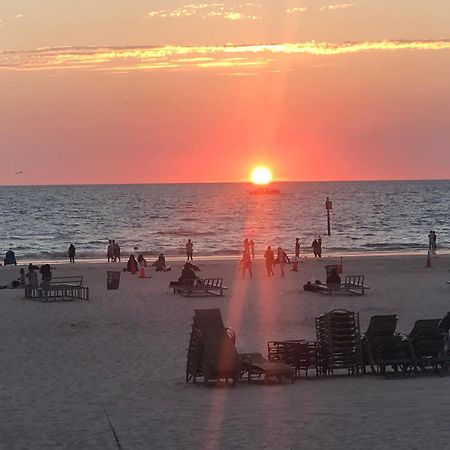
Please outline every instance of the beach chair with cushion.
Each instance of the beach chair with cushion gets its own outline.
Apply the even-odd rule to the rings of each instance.
[[[241,377],[246,375],[249,383],[255,377],[260,378],[263,374],[265,382],[268,382],[270,378],[276,378],[280,383],[283,378],[288,378],[293,384],[295,377],[295,369],[292,367],[282,362],[277,362],[268,360],[259,353],[244,353],[239,355],[241,370]]]
[[[235,333],[230,329],[224,327],[220,311],[219,309],[207,309],[203,310],[195,310],[193,321],[191,334],[187,356],[186,371],[186,382],[192,381],[196,384],[196,378],[200,376],[204,377],[204,385],[208,384],[209,380],[231,379],[234,386],[240,374],[240,366],[238,354],[235,347]]]
[[[447,355],[445,355],[446,337],[445,333],[440,327],[440,319],[428,319],[426,320],[417,320],[411,332],[405,338],[407,344],[416,369],[424,371],[430,368],[437,374],[441,374],[440,370],[443,369],[447,370],[449,361]]]
[[[315,319],[317,340],[320,347],[321,356],[320,354],[321,373],[325,375],[329,374],[333,375],[336,370],[344,369],[349,374],[358,374],[362,372],[363,363],[362,358],[359,314],[354,312],[338,309],[340,310],[334,310]]]

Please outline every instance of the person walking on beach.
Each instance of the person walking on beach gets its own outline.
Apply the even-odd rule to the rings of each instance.
[[[192,260],[193,260],[193,244],[191,241],[191,239],[188,239],[188,240],[185,247],[186,247],[186,249],[187,261]]]
[[[319,234],[317,241],[317,245],[318,257],[321,257],[322,255],[322,239],[320,235]]]
[[[283,247],[278,247],[277,254],[276,263],[279,264],[280,270],[280,274],[281,278],[285,278],[285,274],[284,267],[287,262],[288,263],[290,264],[291,262],[287,254],[282,248]]]
[[[268,277],[272,276],[276,276],[273,270],[273,267],[275,262],[275,258],[274,253],[271,247],[272,246],[268,246],[264,254],[266,269],[268,276]]]
[[[255,258],[255,247],[253,239],[252,241],[251,239],[249,243],[250,247],[251,255],[253,261]]]
[[[245,278],[246,271],[250,272],[249,273],[250,278],[252,278],[252,261],[251,256],[249,252],[244,250],[242,258],[240,263],[242,271],[242,278]]]
[[[75,258],[76,250],[74,245],[72,244],[71,243],[68,249],[68,254],[70,264],[75,262]]]

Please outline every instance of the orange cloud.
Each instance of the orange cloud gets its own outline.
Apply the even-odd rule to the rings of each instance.
[[[289,14],[297,14],[302,13],[307,11],[307,7],[296,7],[288,9],[285,11]]]
[[[358,5],[355,3],[346,3],[342,4],[333,4],[325,6],[320,7],[320,11],[331,10],[346,9],[355,7]]]
[[[187,70],[202,69],[214,67],[230,67],[269,66],[272,62],[288,58],[295,58],[302,55],[331,56],[372,52],[413,51],[434,51],[450,49],[450,40],[390,41],[339,43],[313,42],[246,45],[200,46],[125,47],[73,47],[45,48],[28,51],[8,51],[0,52],[0,70],[73,70],[77,69],[114,71],[123,70],[152,70],[156,69]]]
[[[160,18],[164,19],[169,18],[177,18],[196,17],[201,19],[214,18],[221,18],[234,21],[241,20],[256,20],[262,18],[254,13],[255,8],[260,8],[261,4],[249,2],[241,5],[227,6],[223,3],[206,3],[188,4],[178,8],[152,11],[147,14],[147,18]]]

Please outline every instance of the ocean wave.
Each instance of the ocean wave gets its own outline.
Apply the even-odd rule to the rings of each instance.
[[[195,231],[189,230],[177,229],[175,230],[170,230],[158,231],[155,233],[159,235],[170,236],[188,237],[197,236],[214,236],[218,233],[211,231]]]

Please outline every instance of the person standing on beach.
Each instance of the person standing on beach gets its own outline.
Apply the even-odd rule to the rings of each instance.
[[[300,253],[300,243],[299,238],[296,238],[295,245],[295,256],[298,257],[299,257]]]
[[[250,255],[250,243],[248,239],[249,238],[245,238],[243,243],[244,247],[244,251],[249,253]]]
[[[252,260],[256,259],[255,258],[255,250],[254,241],[252,240],[251,239],[249,243],[250,247]]]
[[[113,240],[114,245],[113,246],[113,257],[114,261],[115,261],[119,260],[117,261],[121,262],[121,252],[120,245],[114,241]]]
[[[188,239],[188,240],[185,247],[186,247],[186,249],[187,261],[192,260],[193,260],[193,244],[191,241],[191,239]]]
[[[287,262],[288,263],[290,264],[291,262],[287,254],[282,248],[283,247],[278,247],[277,253],[277,257],[275,262],[279,264],[280,270],[280,274],[281,278],[285,278],[285,274],[284,267]]]
[[[275,262],[275,258],[274,253],[271,247],[272,246],[268,246],[264,254],[266,269],[268,276],[268,277],[272,276],[276,276],[273,270],[273,267]]]
[[[318,255],[318,243],[317,239],[314,239],[314,240],[311,245],[314,255],[314,257],[317,257]]]
[[[107,248],[107,258],[108,264],[113,258],[113,244],[111,240],[109,240]]]
[[[321,257],[322,255],[322,241],[321,236],[318,236],[317,243],[317,247],[318,257]]]
[[[428,249],[430,253],[432,252],[433,244],[433,232],[434,231],[430,230],[428,237],[429,244]]]
[[[435,231],[432,231],[432,250],[435,255],[437,248],[437,237]]]
[[[249,252],[244,250],[242,258],[240,263],[242,271],[242,278],[245,278],[246,271],[248,271],[251,279],[252,277],[252,261],[251,256]]]
[[[72,244],[71,243],[68,249],[68,254],[70,264],[75,262],[75,258],[76,250],[74,245]]]

